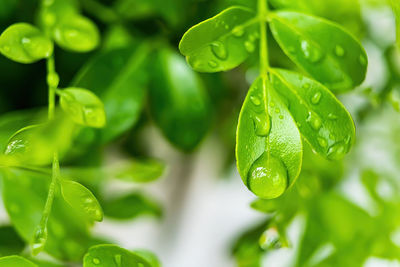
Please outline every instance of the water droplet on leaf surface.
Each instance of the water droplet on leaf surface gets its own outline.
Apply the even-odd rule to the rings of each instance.
[[[223,60],[227,59],[228,55],[227,49],[226,49],[225,45],[221,42],[218,41],[211,44],[211,48],[212,52],[218,59]]]
[[[339,57],[340,57],[344,56],[345,52],[344,48],[342,46],[338,45],[336,45],[335,48],[335,54]]]
[[[302,40],[301,43],[301,49],[304,55],[304,57],[312,63],[315,63],[319,61],[322,57],[322,53],[320,50],[320,49],[313,45],[309,42],[305,40]]]
[[[309,112],[309,114],[307,118],[307,121],[314,130],[318,130],[320,129],[322,125],[322,121],[321,120],[317,114],[313,112]]]
[[[312,96],[311,101],[311,103],[314,104],[318,104],[320,102],[321,96],[321,92],[317,92]]]

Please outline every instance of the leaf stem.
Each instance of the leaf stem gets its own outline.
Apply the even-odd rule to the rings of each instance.
[[[269,67],[268,49],[267,28],[267,22],[264,18],[268,17],[267,16],[268,10],[268,5],[267,0],[258,0],[258,15],[260,19],[260,71],[262,76],[268,75],[267,74]]]

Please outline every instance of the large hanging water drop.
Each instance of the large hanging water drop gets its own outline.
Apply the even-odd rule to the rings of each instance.
[[[257,114],[253,116],[253,118],[256,136],[257,135],[261,137],[265,137],[269,135],[271,127],[271,120],[269,116],[266,113],[262,112],[264,113]]]
[[[248,186],[251,191],[260,198],[269,199],[275,198],[280,196],[286,191],[288,184],[287,170],[283,163],[278,159],[271,155],[267,152],[264,152],[253,164],[250,169],[248,173]]]

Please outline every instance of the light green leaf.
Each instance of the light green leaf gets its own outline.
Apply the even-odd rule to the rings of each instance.
[[[364,80],[366,73],[368,59],[365,51],[359,42],[343,28],[336,24],[323,19],[295,12],[285,11],[279,11],[272,14],[270,24],[273,35],[281,47],[290,59],[316,79],[332,90],[339,91],[346,91],[358,85]]]
[[[0,267],[38,267],[38,265],[34,264],[34,263],[20,256],[12,255],[14,256],[9,256],[1,258],[0,259]]]
[[[91,247],[87,253],[84,258],[84,267],[154,267],[146,259],[139,255],[135,253],[119,247],[115,245],[108,244],[106,245],[99,245]]]
[[[46,200],[49,185],[51,180],[49,176],[35,172],[12,169],[3,169],[1,175],[3,183],[2,194],[4,205],[11,221],[17,232],[25,241],[30,242],[32,239],[41,219],[44,205]],[[45,251],[56,258],[61,260],[72,261],[77,261],[81,260],[88,247],[94,244],[90,236],[89,229],[93,222],[82,216],[81,216],[64,201],[58,192],[56,192],[52,210],[48,223],[48,238],[45,247]]]
[[[153,159],[146,160],[132,160],[119,163],[113,165],[107,168],[108,170],[109,176],[122,180],[140,183],[144,183],[151,182],[159,178],[164,172],[166,166],[163,162]]]
[[[155,254],[147,250],[140,249],[136,249],[132,251],[138,255],[145,259],[146,259],[147,262],[150,263],[151,267],[161,267],[161,264],[159,260]]]
[[[302,136],[307,140],[316,152],[327,158],[337,160],[342,158],[350,149],[355,139],[355,127],[351,117],[347,110],[325,86],[311,79],[300,74],[284,70],[274,69],[270,71],[273,85],[282,97],[288,101],[289,110],[297,123]]]
[[[63,109],[72,119],[75,122],[82,125],[99,128],[104,127],[106,123],[106,117],[103,103],[95,94],[88,90],[81,88],[75,88],[71,87],[63,90],[59,90],[58,93],[60,96],[60,104]]]
[[[300,134],[294,121],[286,106],[281,100],[273,87],[266,77],[259,77],[252,85],[243,104],[239,119],[237,131],[236,154],[238,169],[244,183],[252,192],[261,198],[269,199],[278,197],[286,191],[289,186],[293,184],[300,172],[302,161],[302,146]]]
[[[37,61],[43,59],[47,58],[52,55],[53,51],[53,45],[52,41],[48,38],[37,28],[27,23],[17,23],[10,26],[1,34],[0,39],[0,51],[3,55],[12,60],[21,63],[32,63]]]
[[[162,213],[162,209],[159,203],[143,194],[139,193],[131,193],[131,194],[103,201],[102,204],[106,216],[116,219],[124,220],[136,218],[136,217],[146,215],[151,215],[157,217],[161,217]]]
[[[91,220],[98,221],[102,221],[103,217],[103,212],[100,205],[95,197],[92,192],[82,185],[74,181],[62,179],[61,182],[61,190],[64,200],[76,210]]]
[[[99,138],[102,142],[110,141],[132,127],[137,121],[142,110],[144,102],[146,84],[148,80],[148,75],[144,66],[145,60],[149,53],[147,44],[140,45],[130,44],[129,46],[108,51],[97,56],[90,61],[79,71],[72,84],[74,86],[86,88],[90,88],[103,101],[107,119],[107,125],[102,129],[97,131]]]
[[[397,44],[399,50],[400,48],[400,1],[396,0],[390,0],[391,5],[393,10],[396,22],[396,32]]]
[[[214,72],[230,70],[236,67],[248,58],[249,54],[255,51],[257,46],[256,41],[259,37],[258,19],[255,13],[250,9],[239,7],[232,7],[223,11],[217,15],[190,28],[184,35],[179,45],[180,52],[185,55],[190,66],[197,71],[204,72]]]
[[[73,16],[79,12],[78,4],[76,0],[67,0],[69,1],[61,0],[52,0],[50,1],[44,1],[42,5],[39,12],[39,21],[42,27],[47,31],[52,32],[56,24],[66,18]]]
[[[157,125],[170,142],[176,146],[186,151],[192,150],[202,139],[206,133],[210,125],[210,111],[209,100],[202,82],[196,73],[189,67],[181,56],[168,48],[166,48],[159,51],[155,56],[152,73],[153,75],[151,82],[150,93],[150,106],[153,117]]]

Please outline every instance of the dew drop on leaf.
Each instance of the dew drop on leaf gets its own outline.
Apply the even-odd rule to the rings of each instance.
[[[337,116],[335,114],[331,113],[328,114],[328,119],[332,120],[336,120],[337,118]]]
[[[253,116],[253,118],[255,130],[256,135],[261,136],[259,137],[264,137],[268,136],[271,127],[270,120],[269,116],[264,112],[265,113],[258,114]]]
[[[37,229],[34,234],[34,237],[32,243],[32,251],[33,255],[37,255],[39,253],[43,250],[46,243],[48,234],[47,231],[47,227],[45,226],[39,225]]]
[[[244,45],[247,52],[251,53],[254,52],[255,48],[255,44],[251,41],[247,40],[248,41],[245,41]]]
[[[122,263],[122,255],[118,254],[117,253],[114,257],[115,262],[118,267],[120,267]]]
[[[319,48],[316,47],[309,42],[305,40],[302,40],[301,43],[301,49],[304,55],[304,57],[312,63],[315,63],[322,59],[322,53]]]
[[[307,118],[307,121],[314,130],[318,130],[320,129],[322,125],[322,121],[321,120],[316,113],[312,112],[309,112],[309,114]]]
[[[97,258],[93,258],[92,262],[95,264],[100,264],[100,260]]]
[[[227,59],[228,55],[228,54],[227,50],[225,46],[222,42],[217,41],[211,44],[211,48],[212,52],[218,59],[223,60]]]
[[[280,113],[280,109],[278,108],[276,108],[275,111],[275,113]]]
[[[307,89],[311,88],[310,87],[310,84],[308,83],[304,83],[302,86],[302,88]]]
[[[335,54],[339,57],[340,57],[344,56],[345,52],[344,48],[340,45],[336,45],[335,48]]]
[[[241,37],[244,35],[244,29],[242,27],[238,26],[234,27],[236,28],[233,28],[232,32],[233,36],[240,38]]]
[[[365,66],[367,63],[367,59],[362,53],[359,58],[359,61],[362,66]]]
[[[279,234],[276,228],[272,227],[272,228],[267,229],[261,236],[259,241],[260,245],[263,249],[267,249],[276,248],[280,247],[281,245],[279,241]]]
[[[342,158],[345,154],[346,153],[345,148],[345,146],[340,142],[339,142],[330,147],[328,151],[327,157],[332,160],[338,160]]]
[[[248,173],[248,185],[250,190],[259,197],[262,198],[269,199],[278,197],[284,193],[287,188],[288,182],[287,174],[287,170],[283,163],[279,160],[273,156],[266,152],[264,152],[253,164],[250,169]]]
[[[216,61],[212,60],[211,59],[208,63],[209,66],[213,68],[214,68],[218,67],[218,63]]]
[[[320,137],[317,138],[317,139],[320,146],[324,148],[327,146],[327,142],[324,138]]]
[[[320,102],[321,96],[321,92],[316,92],[311,98],[311,103],[314,104],[318,104]]]
[[[256,106],[258,106],[262,103],[261,102],[258,96],[250,96],[250,99],[252,103]]]

